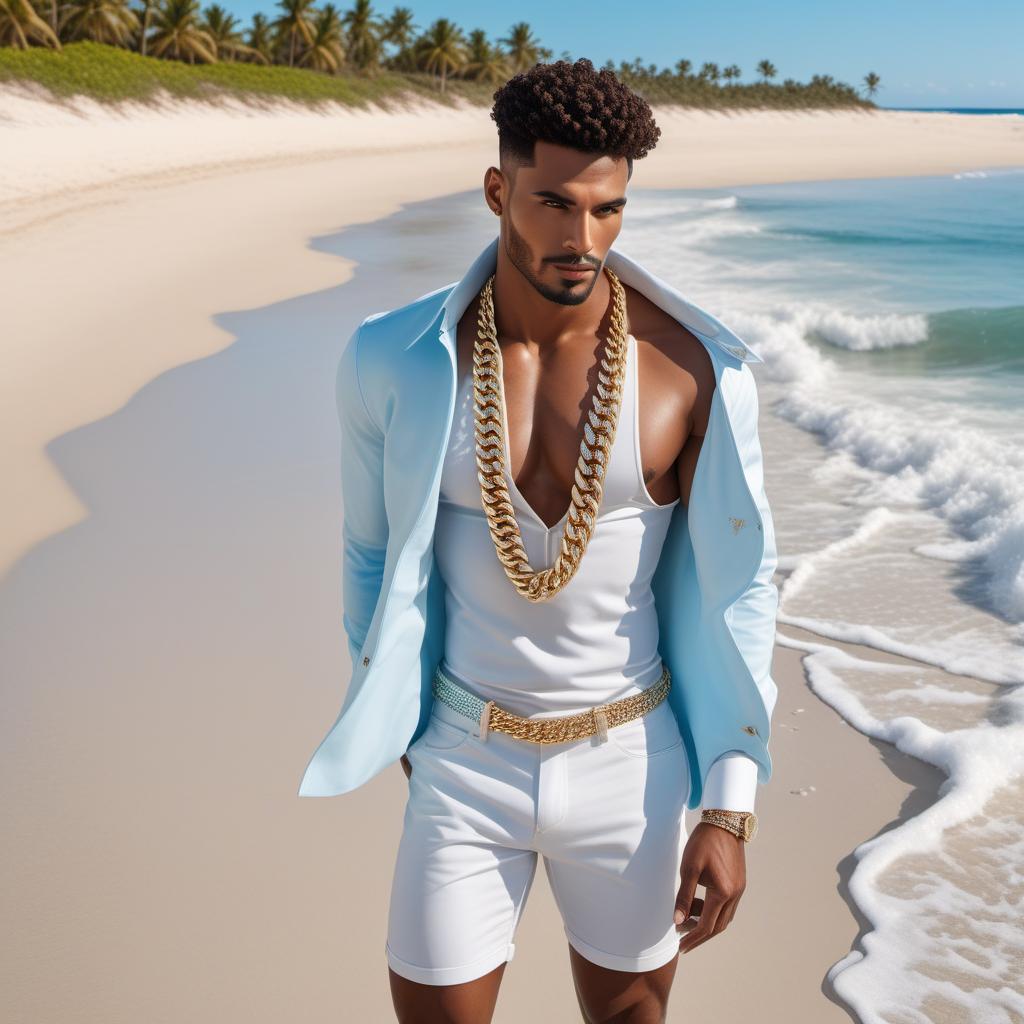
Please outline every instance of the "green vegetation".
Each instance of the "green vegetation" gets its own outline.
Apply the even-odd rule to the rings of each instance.
[[[103,101],[152,101],[162,89],[174,96],[214,102],[226,93],[256,104],[281,97],[313,105],[331,101],[352,105],[400,103],[411,94],[446,102],[454,97],[489,106],[495,89],[514,73],[555,57],[537,41],[526,22],[512,25],[506,37],[491,43],[482,28],[467,33],[444,17],[420,32],[409,8],[396,7],[390,15],[379,18],[370,0],[358,0],[344,13],[329,2],[317,9],[311,0],[278,0],[279,16],[272,21],[258,12],[244,33],[233,16],[215,2],[199,12],[197,0],[94,0],[0,0],[0,81],[27,81],[43,86],[59,99],[85,95]],[[875,107],[870,99],[880,84],[873,71],[864,76],[863,97],[852,87],[827,75],[815,75],[807,84],[788,79],[774,85],[777,70],[768,59],[757,64],[757,80],[742,84],[740,67],[704,63],[695,73],[689,60],[679,60],[671,70],[636,61],[604,64],[651,103],[711,108],[774,107],[780,108]]]
[[[328,75],[304,69],[229,62],[195,65],[149,57],[104,44],[84,42],[66,44],[60,52],[42,48],[19,50],[0,47],[0,82],[17,80],[35,82],[47,88],[57,99],[85,95],[104,101],[134,100],[151,101],[162,88],[176,97],[214,102],[226,93],[254,103],[284,98],[313,105],[331,101],[360,106],[372,101],[385,107],[413,91],[439,101],[456,94],[483,103],[495,89],[469,81],[459,83],[441,96],[429,76],[387,71],[371,78],[351,72]]]

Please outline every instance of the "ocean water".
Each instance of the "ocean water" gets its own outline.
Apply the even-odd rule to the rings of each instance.
[[[1002,116],[1024,116],[1024,108],[1002,107],[998,108],[984,107],[960,107],[956,108],[936,107],[914,107],[887,106],[880,108],[886,110],[897,110],[931,112],[950,113],[973,115]]]
[[[804,663],[812,690],[854,727],[938,768],[947,776],[936,804],[859,846],[849,891],[873,929],[828,972],[837,994],[864,1024],[1024,1022],[1024,558],[1024,167],[941,176],[761,185],[712,190],[632,190],[617,246],[724,321],[766,360],[757,366],[767,491],[775,517],[780,555],[779,643],[808,652]],[[404,208],[386,223],[344,231],[344,250],[366,275],[368,309],[389,309],[459,277],[497,228],[475,190]]]
[[[933,765],[947,774],[939,800],[923,813],[859,846],[849,890],[874,929],[828,973],[835,990],[862,1021],[892,1024],[951,1021],[991,1024],[1024,1020],[1024,528],[1024,174],[1023,168],[932,177],[837,181],[636,194],[617,245],[721,318],[766,359],[757,368],[768,493],[777,523],[780,558],[779,642],[808,652],[805,664],[813,691],[858,729]]]

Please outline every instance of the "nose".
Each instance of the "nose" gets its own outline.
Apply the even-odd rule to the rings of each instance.
[[[592,249],[593,245],[590,231],[589,212],[581,211],[579,215],[574,219],[572,224],[573,230],[563,243],[567,250],[577,256],[584,256]]]

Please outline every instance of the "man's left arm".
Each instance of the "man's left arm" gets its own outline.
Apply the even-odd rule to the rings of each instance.
[[[714,824],[701,822],[694,828],[684,851],[675,913],[677,928],[689,919],[679,948],[683,954],[725,929],[732,920],[745,887],[745,840]],[[770,673],[778,595],[773,579],[777,557],[773,523],[764,488],[762,453],[757,430],[758,408],[756,386],[749,366],[741,370],[748,393],[746,423],[738,428],[745,433],[738,440],[764,532],[765,548],[761,563],[750,585],[733,606],[733,628],[748,633],[748,649],[755,651],[754,677],[770,718],[778,694]],[[757,785],[758,763],[742,751],[732,750],[721,754],[710,766],[702,792],[701,807],[753,812]],[[698,376],[697,398],[692,415],[691,431],[679,461],[680,492],[686,502],[710,413],[710,396],[715,386],[713,371],[709,381],[706,375]],[[698,884],[706,886],[704,900],[694,896]]]

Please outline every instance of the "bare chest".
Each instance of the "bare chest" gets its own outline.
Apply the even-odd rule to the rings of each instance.
[[[597,390],[597,370],[604,343],[596,337],[584,344],[567,344],[551,351],[540,351],[536,346],[520,344],[502,345],[503,385],[506,403],[505,412],[509,446],[505,458],[518,491],[549,529],[561,519],[570,503],[584,427]],[[669,504],[681,495],[675,465],[686,440],[690,409],[684,389],[679,388],[662,354],[639,338],[635,341],[636,411],[642,474],[650,497],[659,504]],[[476,322],[464,316],[457,331],[458,370],[461,383],[471,374]],[[617,428],[634,430],[633,423]]]

